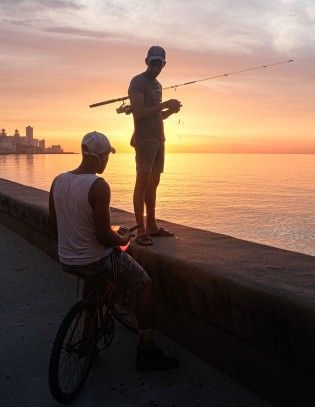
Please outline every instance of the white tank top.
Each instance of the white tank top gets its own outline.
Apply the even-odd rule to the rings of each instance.
[[[70,172],[66,172],[57,176],[54,181],[52,193],[57,217],[58,237],[58,252],[61,263],[68,265],[87,265],[98,261],[109,253],[110,249],[103,246],[97,239],[96,234],[93,216],[93,210],[88,200],[89,192],[92,185],[99,177],[93,174],[74,174]]]

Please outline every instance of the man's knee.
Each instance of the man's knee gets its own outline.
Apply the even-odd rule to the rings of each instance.
[[[161,174],[159,173],[152,173],[150,176],[150,178],[148,184],[148,188],[154,189],[158,189],[157,188],[160,182],[160,178]]]
[[[142,191],[146,190],[149,184],[150,178],[150,174],[144,173],[137,173],[136,182],[135,188]]]

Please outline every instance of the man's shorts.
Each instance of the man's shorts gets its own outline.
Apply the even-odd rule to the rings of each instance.
[[[124,288],[132,291],[136,291],[144,287],[150,280],[150,278],[143,268],[128,254],[118,248],[113,248],[111,253],[97,262],[90,265],[82,266],[76,266],[61,264],[64,271],[68,273],[73,274],[81,278],[96,277],[103,277],[112,281],[115,281],[114,271],[115,267],[113,260],[117,265],[117,283]],[[115,259],[112,258],[114,254]]]
[[[149,174],[153,173],[158,174],[163,173],[164,169],[165,145],[164,140],[156,138],[157,139],[144,140],[138,141],[134,147],[136,152],[136,169],[138,173],[144,173]]]

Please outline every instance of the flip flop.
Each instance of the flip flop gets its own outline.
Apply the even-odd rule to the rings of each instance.
[[[137,244],[144,246],[149,246],[153,245],[153,241],[152,240],[149,236],[148,234],[144,234],[139,236],[134,240]]]
[[[170,237],[174,236],[174,233],[170,232],[169,231],[162,228],[160,228],[157,232],[149,233],[149,236],[152,237]]]

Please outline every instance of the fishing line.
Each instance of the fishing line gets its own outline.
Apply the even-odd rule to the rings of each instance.
[[[286,63],[293,62],[292,58],[291,60],[265,65],[255,67],[246,69],[218,75],[205,78],[188,82],[183,83],[170,86],[161,89],[161,90],[165,90],[174,88],[176,89],[177,87],[184,86],[200,82],[219,78],[223,77],[227,77],[233,75],[241,73],[269,67]]]
[[[184,111],[182,108],[175,119],[177,121],[175,122],[177,126],[177,137],[178,141],[181,141],[182,137],[182,132],[184,124]],[[174,90],[175,94],[177,93],[177,89],[175,87]],[[177,94],[176,97],[177,99]],[[181,96],[180,98],[182,99]]]

